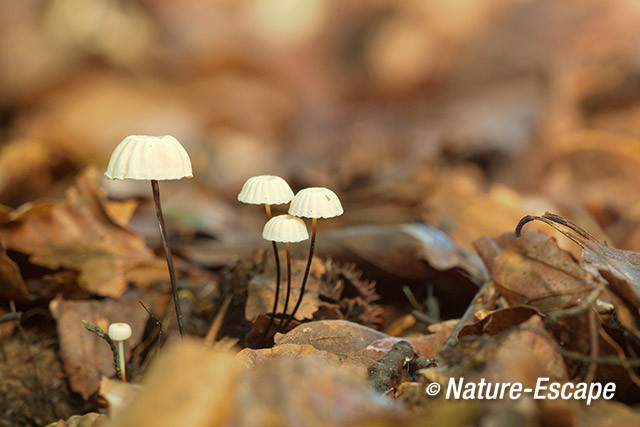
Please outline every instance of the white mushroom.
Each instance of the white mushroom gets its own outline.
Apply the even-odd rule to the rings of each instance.
[[[283,312],[283,317],[278,328],[279,331],[285,321],[291,289],[291,264],[290,243],[300,242],[309,238],[308,232],[305,223],[301,219],[291,215],[286,214],[274,217],[267,222],[263,229],[263,238],[275,242],[281,242],[285,243],[287,260],[287,288]]]
[[[127,339],[131,337],[132,333],[130,325],[126,323],[113,323],[109,325],[108,334],[111,340],[118,343],[119,364],[121,375],[122,382],[126,382],[126,373],[123,342]]]
[[[309,273],[314,251],[317,227],[317,220],[320,218],[330,218],[342,215],[344,211],[338,196],[331,190],[323,187],[311,187],[299,191],[294,197],[291,202],[289,210],[289,214],[299,217],[308,218],[312,218],[312,229],[309,255],[298,299],[290,316],[284,325],[285,330],[288,325],[294,317],[301,303]]]
[[[293,198],[294,194],[287,182],[281,177],[270,175],[260,175],[249,178],[245,183],[237,198],[240,202],[250,204],[264,204],[265,209],[268,221],[272,218],[271,209],[271,205],[288,203]],[[276,269],[276,285],[274,303],[269,322],[264,332],[262,340],[263,342],[270,330],[275,318],[279,296],[281,277],[279,256],[276,242],[272,240],[272,245],[274,254]]]
[[[105,175],[110,179],[151,180],[154,203],[165,255],[167,261],[178,325],[181,336],[184,335],[183,323],[174,268],[162,211],[158,180],[176,180],[193,176],[191,164],[188,154],[175,137],[168,135],[163,136],[129,135],[113,150]]]

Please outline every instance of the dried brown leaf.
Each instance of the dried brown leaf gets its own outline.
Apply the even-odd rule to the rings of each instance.
[[[67,190],[66,199],[57,201],[29,203],[14,211],[12,220],[1,228],[0,235],[8,249],[28,254],[31,263],[53,269],[64,268],[79,271],[79,284],[82,288],[102,296],[120,296],[127,287],[126,274],[132,269],[152,263],[156,258],[152,252],[145,244],[144,239],[117,223],[109,214],[105,206],[105,197],[96,184],[98,173],[96,169],[90,168],[81,173],[77,178],[75,185]]]
[[[475,246],[483,260],[496,287],[507,299],[511,305],[527,304],[538,308],[545,312],[575,304],[579,298],[585,298],[597,285],[590,274],[584,271],[568,252],[560,249],[553,238],[541,233],[525,232],[519,239],[512,233],[506,233],[495,239],[484,237],[477,240]]]
[[[387,335],[383,333],[356,323],[342,320],[323,320],[306,323],[298,326],[290,331],[285,335],[277,334],[275,340],[275,345],[292,344],[309,344],[319,350],[327,351],[334,354],[345,355],[364,349],[371,343],[376,340],[386,337]]]
[[[82,395],[85,400],[99,389],[101,376],[112,376],[114,372],[112,352],[106,342],[85,330],[81,320],[85,320],[96,324],[106,332],[110,323],[117,322],[125,322],[131,325],[132,331],[132,337],[124,343],[125,354],[129,355],[131,350],[141,339],[147,319],[147,314],[135,299],[126,299],[95,301],[66,301],[61,296],[50,302],[50,310],[53,316],[57,321],[57,327],[60,344],[60,355],[72,389]]]

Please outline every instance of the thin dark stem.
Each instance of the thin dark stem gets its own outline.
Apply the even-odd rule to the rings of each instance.
[[[283,312],[283,317],[278,328],[278,332],[282,329],[286,316],[287,309],[290,296],[291,286],[291,264],[290,243],[288,242],[285,243],[286,248],[287,264],[287,288],[284,307]]]
[[[295,306],[290,316],[284,325],[284,331],[286,328],[294,317],[297,311],[301,304],[302,299],[304,294],[305,288],[309,274],[314,252],[316,235],[317,227],[317,219],[313,217],[312,222],[312,232],[310,246],[308,261],[306,267],[301,287],[299,296]]]
[[[276,242],[272,240],[272,245],[274,253],[276,272],[276,284],[274,302],[273,308],[270,317],[268,325],[263,334],[261,340],[262,343],[264,343],[274,322],[278,304],[281,278],[281,272],[280,261]],[[270,205],[265,204],[265,209],[268,221],[272,217],[271,212]]]
[[[170,249],[167,237],[166,229],[162,211],[160,197],[158,181],[156,180],[151,180],[155,208],[160,230],[164,251],[168,266],[174,302],[180,335],[184,338],[184,333],[182,316],[175,273]]]

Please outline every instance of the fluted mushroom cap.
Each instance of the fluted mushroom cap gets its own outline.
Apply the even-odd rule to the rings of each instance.
[[[293,198],[294,194],[287,182],[281,177],[269,175],[260,175],[252,177],[247,180],[238,196],[240,202],[251,204],[263,204],[274,205],[288,203]]]
[[[131,337],[132,331],[130,325],[126,323],[113,323],[109,325],[108,332],[109,337],[114,341],[123,341]]]
[[[294,197],[291,202],[288,213],[297,217],[314,218],[332,218],[343,214],[344,210],[337,195],[332,190],[321,187],[311,187],[299,191]]]
[[[306,225],[303,220],[294,216],[287,214],[286,214],[273,217],[265,224],[262,235],[265,240],[287,243],[293,243],[303,241],[309,237]]]
[[[115,149],[112,154],[105,175],[110,179],[157,180],[175,180],[187,177],[192,177],[192,169],[189,156],[177,139],[169,135],[160,136],[130,135],[125,138]]]

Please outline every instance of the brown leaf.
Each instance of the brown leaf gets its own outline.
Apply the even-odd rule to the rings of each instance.
[[[459,321],[458,319],[451,319],[428,327],[430,334],[418,336],[396,337],[391,336],[379,339],[368,345],[366,349],[387,352],[397,343],[401,341],[406,341],[410,343],[416,354],[427,359],[435,358],[437,354],[448,338]]]
[[[253,277],[249,283],[247,301],[245,309],[245,318],[251,321],[261,314],[266,314],[272,312],[276,283],[276,272],[273,254],[268,253],[263,273]],[[300,318],[311,318],[318,307],[321,277],[325,274],[326,270],[323,262],[318,258],[314,258],[310,270],[308,281],[305,288],[305,294],[296,316]],[[298,299],[307,260],[292,260],[292,266],[291,293],[289,303],[289,311]],[[281,273],[281,286],[278,307],[282,310],[286,296],[287,278],[285,257],[280,254],[282,272]]]
[[[30,299],[30,294],[18,266],[7,254],[2,242],[0,240],[0,299],[24,301]]]
[[[468,335],[485,335],[494,336],[503,331],[527,321],[533,314],[538,314],[538,310],[532,307],[522,306],[516,306],[497,310],[484,314],[483,317],[476,322],[465,325],[458,334],[458,339]]]
[[[533,220],[538,220],[546,223],[559,231],[583,248],[581,264],[585,270],[596,276],[600,276],[609,283],[609,289],[614,293],[615,301],[620,298],[616,306],[620,315],[620,322],[640,338],[640,284],[640,253],[612,248],[601,243],[594,237],[587,232],[571,222],[555,214],[545,213],[542,217],[534,216],[526,216],[519,223],[516,229],[516,233],[520,233],[524,225]]]
[[[75,186],[68,189],[65,200],[47,202],[43,201],[27,204],[14,211],[11,221],[2,227],[0,234],[8,249],[29,254],[31,263],[52,269],[65,268],[79,271],[79,284],[82,288],[102,296],[120,296],[127,287],[126,275],[131,269],[151,263],[155,260],[155,255],[146,246],[143,238],[124,228],[112,219],[105,207],[105,197],[96,184],[98,173],[96,169],[89,168],[77,177]]]
[[[95,301],[66,301],[60,296],[50,302],[50,310],[53,316],[57,321],[57,327],[60,344],[60,355],[72,389],[82,395],[85,400],[99,389],[101,376],[111,377],[114,373],[112,353],[108,345],[104,340],[85,330],[82,320],[94,323],[106,332],[110,323],[117,322],[124,322],[129,323],[132,329],[132,337],[124,343],[126,359],[130,351],[141,339],[147,319],[147,314],[140,306],[137,300],[131,299],[126,299]]]
[[[344,367],[339,368],[309,359],[282,359],[270,362],[257,369],[246,371],[238,387],[238,411],[230,424],[237,425],[260,425],[266,423],[272,425],[370,425],[375,421],[394,419],[401,422],[405,414],[400,404],[377,394],[368,383],[364,369],[348,369]]]
[[[240,364],[230,352],[218,352],[191,339],[187,339],[183,342],[174,344],[163,351],[158,359],[145,376],[143,383],[144,388],[132,401],[129,405],[116,414],[107,425],[121,427],[170,425],[171,426],[188,425],[193,427],[221,425],[227,424],[236,409],[234,393],[241,370]]]
[[[559,248],[553,238],[541,233],[527,232],[517,239],[513,233],[506,233],[495,239],[484,237],[477,240],[475,246],[483,260],[496,287],[507,299],[511,305],[531,305],[546,312],[573,304],[580,298],[586,297],[597,284],[589,274],[582,269],[569,253]]]
[[[343,365],[358,366],[365,368],[371,363],[374,362],[384,354],[385,352],[365,349],[346,354],[343,349],[339,349],[340,353],[337,354],[330,351],[320,350],[309,344],[280,344],[271,348],[254,350],[246,348],[239,352],[237,357],[244,367],[251,368],[258,366],[277,359],[288,358],[306,358],[321,362],[338,367]]]
[[[292,344],[309,344],[319,350],[327,351],[334,354],[345,355],[364,349],[371,343],[376,340],[386,337],[387,335],[381,332],[352,322],[341,320],[324,320],[306,323],[299,326],[290,331],[286,335],[276,334],[275,341],[275,345]]]

